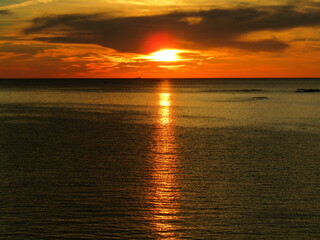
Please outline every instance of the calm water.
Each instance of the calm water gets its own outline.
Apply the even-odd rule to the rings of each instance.
[[[297,239],[320,239],[320,93],[295,93],[296,88],[320,88],[320,79],[301,79],[203,80],[144,80],[81,80],[0,82],[0,239],[10,240],[57,239]]]

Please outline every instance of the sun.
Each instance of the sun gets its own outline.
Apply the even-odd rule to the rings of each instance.
[[[174,62],[186,60],[179,56],[180,53],[188,52],[186,50],[174,49],[163,49],[158,51],[150,53],[149,55],[145,55],[137,57],[136,59],[145,59],[150,61],[161,62]]]
[[[166,62],[177,61],[181,58],[178,55],[178,53],[182,52],[181,50],[173,49],[165,49],[155,52],[151,53],[147,58],[153,61],[161,61]]]
[[[165,50],[161,50],[153,53],[152,52],[151,57],[155,59],[153,60],[162,61],[175,61],[179,59],[179,58],[177,54],[178,53],[180,52],[177,50],[171,50],[167,49]]]

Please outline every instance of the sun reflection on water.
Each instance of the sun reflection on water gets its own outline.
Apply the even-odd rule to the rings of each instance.
[[[159,95],[160,99],[159,104],[161,107],[170,107],[171,105],[171,94],[169,93],[160,93]]]
[[[159,110],[160,123],[165,125],[171,123],[171,114],[170,110],[171,102],[171,94],[169,93],[160,93],[159,96],[160,99],[159,102],[160,109]]]
[[[172,124],[171,99],[170,86],[168,82],[162,82],[159,89],[159,94],[158,111],[157,115],[158,123],[154,136],[150,157],[152,162],[151,181],[151,191],[147,194],[152,207],[150,213],[148,221],[150,221],[153,230],[156,236],[160,239],[178,239],[176,223],[179,221],[180,195],[177,179],[178,168],[177,157],[177,148],[174,130]]]

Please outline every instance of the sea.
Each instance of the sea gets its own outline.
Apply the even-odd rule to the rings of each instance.
[[[305,240],[320,239],[320,91],[297,91],[297,89],[320,89],[320,79],[251,79],[14,79],[0,80],[0,240],[40,240],[55,239],[59,240],[146,239],[216,239],[220,240],[257,239],[290,239]]]

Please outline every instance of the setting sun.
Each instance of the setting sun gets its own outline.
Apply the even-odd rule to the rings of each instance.
[[[182,52],[181,50],[169,49],[164,49],[166,50],[161,50],[153,53],[149,56],[147,58],[152,60],[153,61],[169,61],[167,62],[173,61],[177,61],[181,58],[178,55],[178,53]]]

